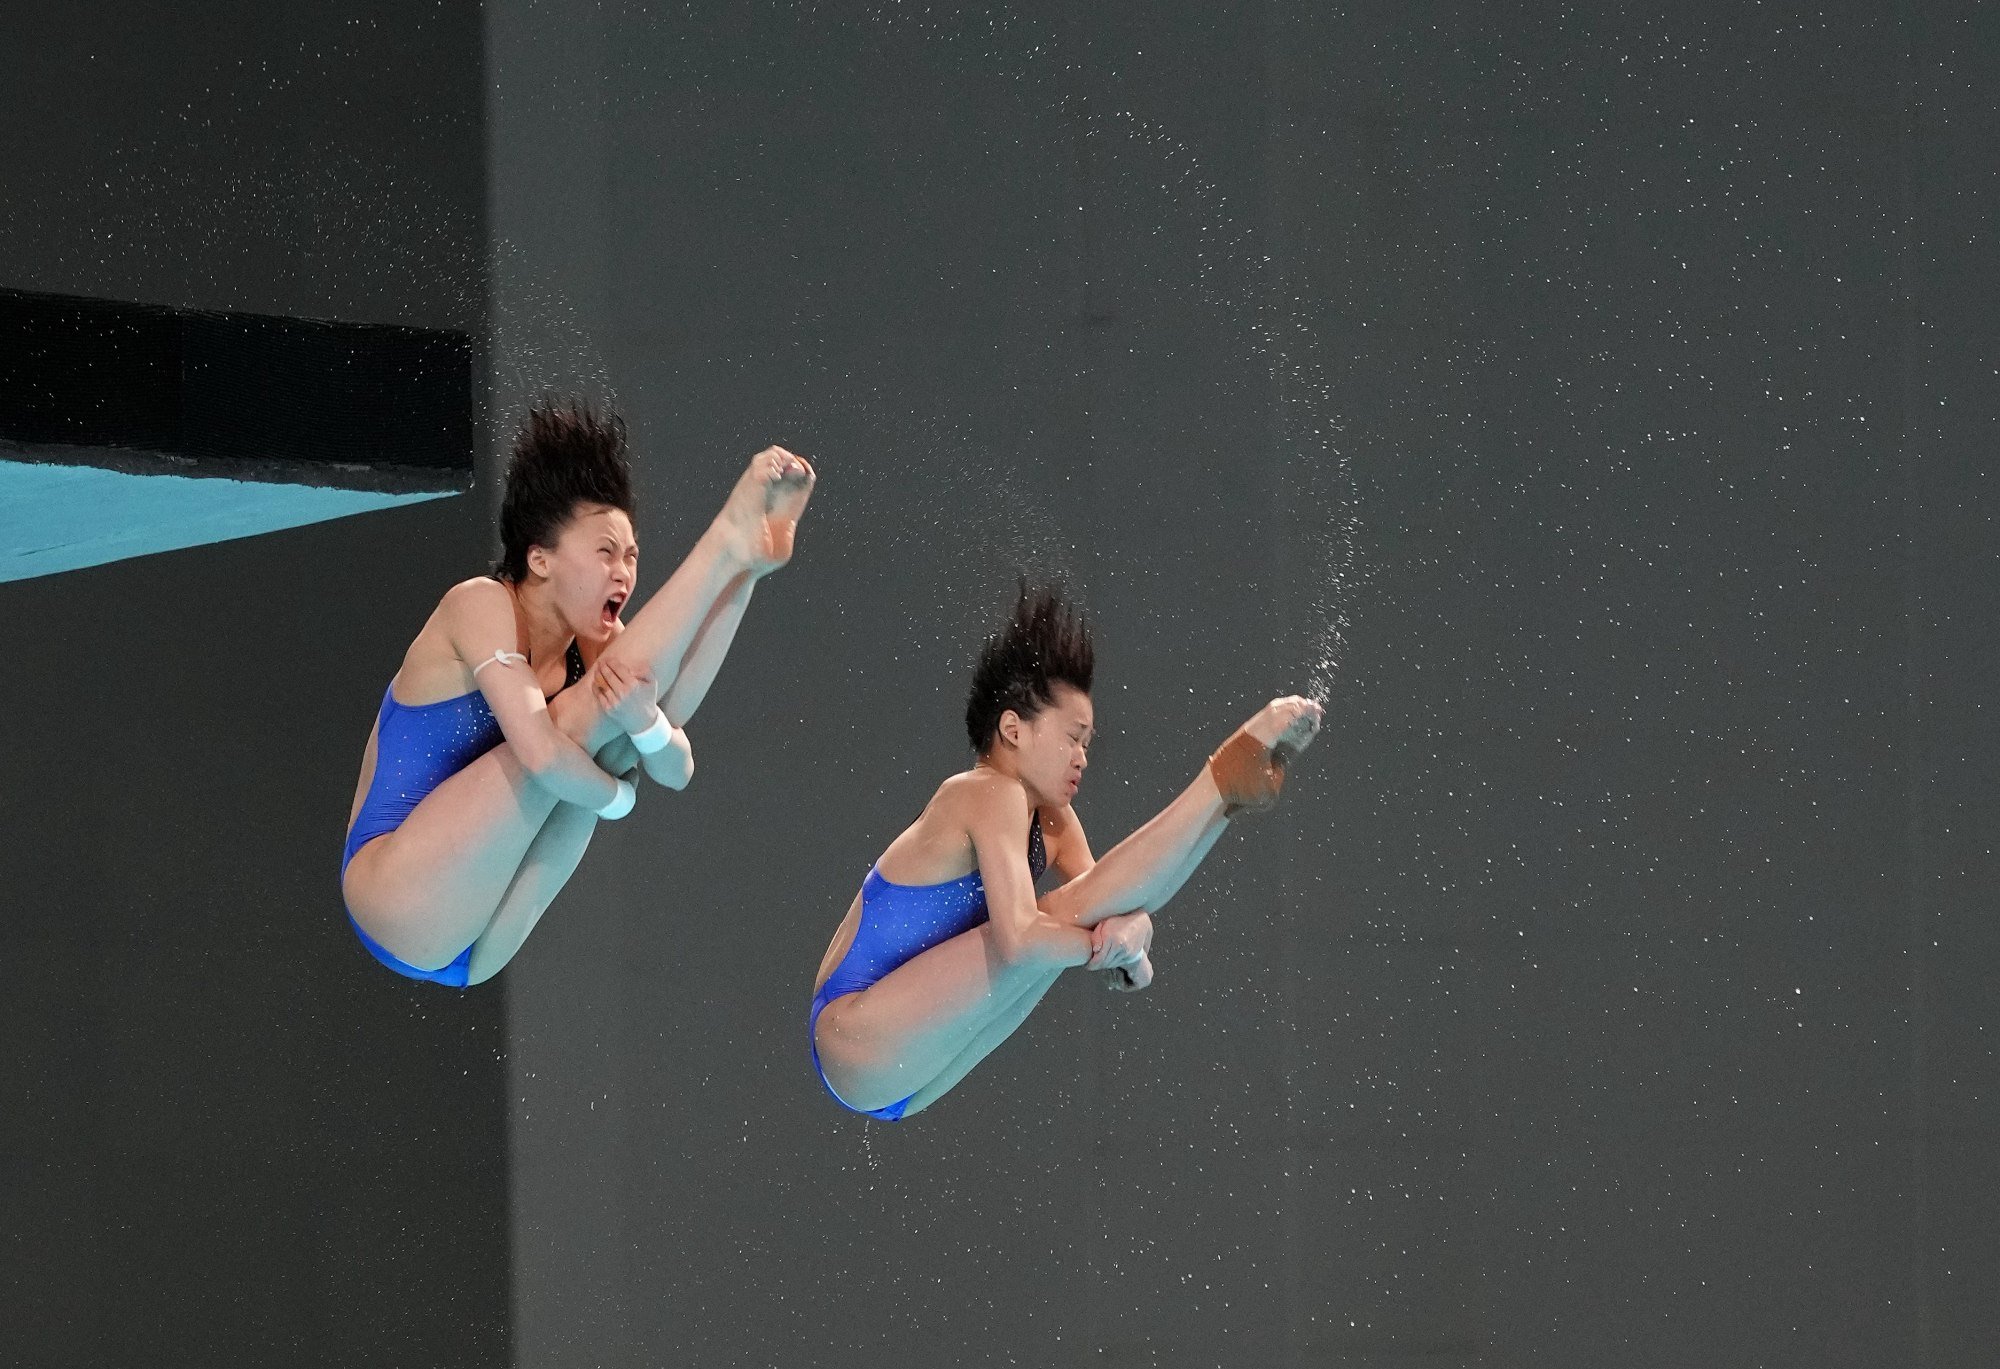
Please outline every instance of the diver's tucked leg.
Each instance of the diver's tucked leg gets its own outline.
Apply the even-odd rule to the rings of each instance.
[[[474,943],[467,984],[476,984],[492,977],[511,960],[544,913],[574,873],[600,821],[594,812],[567,803],[558,805],[528,849],[513,880],[487,926]],[[609,774],[626,775],[638,764],[638,756],[628,737],[619,736],[599,752],[595,760]]]
[[[1061,970],[1051,970],[1034,982],[1011,1004],[1002,1009],[981,1028],[969,1044],[954,1057],[937,1076],[917,1090],[904,1110],[903,1116],[907,1117],[923,1110],[965,1078],[968,1073],[1019,1028],[1060,976]]]
[[[492,977],[509,962],[575,871],[598,824],[597,814],[570,804],[559,804],[529,847],[513,879],[484,930],[472,944],[472,955],[468,970],[468,984],[478,984]]]
[[[1177,894],[1208,854],[1230,823],[1226,816],[1217,816],[1210,821],[1177,866],[1165,870],[1149,892],[1149,898],[1142,906],[1150,912],[1156,912]]]
[[[1207,768],[1169,806],[1106,853],[1091,869],[1037,899],[1040,910],[1080,927],[1089,928],[1106,918],[1142,909],[1154,910],[1177,890],[1226,825],[1222,796]]]
[[[683,726],[698,709],[715,678],[730,647],[755,588],[757,577],[745,572],[736,576],[715,602],[688,649],[677,675],[664,683],[660,707],[674,726]]]
[[[443,967],[483,935],[558,802],[521,765],[504,742],[437,785],[394,830],[362,846],[348,866],[342,887],[350,912],[368,935],[393,955],[420,969]],[[584,688],[571,688],[550,701],[550,717],[566,735],[593,750],[584,739],[599,730],[608,730],[599,747],[620,734]]]
[[[755,578],[779,568],[790,558],[798,519],[802,515],[814,483],[808,464],[769,448],[752,459],[716,517],[660,591],[647,601],[606,652],[621,664],[646,666],[664,692],[684,673],[695,641],[720,606],[740,591],[739,577]],[[732,620],[718,642],[724,651],[735,630]],[[709,679],[721,659],[718,654],[709,665]]]
[[[661,689],[667,689],[682,670],[685,657],[719,602],[744,570],[730,554],[726,541],[713,527],[702,536],[663,586],[645,602],[604,654],[617,662],[649,670]],[[598,740],[608,740],[608,732]]]
[[[356,852],[345,873],[342,890],[350,913],[368,935],[392,954],[417,968],[434,969],[448,964],[481,934],[519,867],[521,858],[558,805],[502,744],[446,779],[424,797],[396,829],[374,839]]]
[[[865,1110],[883,1107],[908,1097],[939,1077],[991,1024],[1005,1016],[1031,989],[1060,971],[1040,961],[1006,961],[1000,956],[990,923],[984,923],[920,953],[866,989],[835,999],[821,1012],[815,1033],[821,1065],[836,1094],[851,1106]]]

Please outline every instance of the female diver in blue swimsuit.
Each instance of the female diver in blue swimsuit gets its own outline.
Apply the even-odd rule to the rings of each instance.
[[[943,783],[919,818],[889,845],[869,874],[821,963],[808,1020],[814,1065],[835,1102],[869,1116],[896,1121],[934,1103],[1017,1028],[1066,967],[1113,972],[1112,987],[1141,990],[1151,981],[1149,914],[1177,893],[1235,814],[1271,806],[1282,787],[1285,763],[1314,739],[1322,716],[1320,706],[1299,696],[1275,699],[1232,736],[1174,802],[1096,862],[1071,804],[1088,761],[1095,720],[1090,695],[1095,655],[1087,627],[1054,591],[1030,592],[1024,587],[1009,625],[984,645],[965,716],[977,763]],[[1038,898],[1035,885],[1050,866],[1067,881]]]
[[[723,508],[678,569],[626,626],[620,616],[635,587],[637,555],[623,425],[575,404],[533,410],[513,446],[501,512],[502,558],[492,574],[449,589],[413,642],[385,693],[363,756],[342,863],[342,891],[352,924],[368,952],[398,974],[455,986],[481,983],[504,967],[573,872],[599,820],[622,817],[633,806],[636,767],[671,789],[686,785],[694,762],[681,726],[706,696],[758,580],[786,562],[815,477],[808,463],[776,446],[754,456]]]

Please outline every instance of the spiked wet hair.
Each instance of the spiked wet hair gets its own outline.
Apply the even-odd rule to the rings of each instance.
[[[507,470],[500,516],[501,556],[491,571],[497,579],[518,584],[527,577],[527,554],[534,545],[551,546],[582,504],[617,508],[632,517],[634,500],[624,424],[615,414],[600,415],[589,405],[573,399],[565,402],[546,400],[532,408],[515,439]]]
[[[1054,700],[1054,685],[1064,683],[1088,695],[1094,670],[1094,650],[1089,624],[1068,602],[1059,587],[1030,588],[1024,578],[1010,621],[984,644],[976,667],[966,711],[967,730],[974,751],[983,756],[992,748],[1002,714],[1011,709],[1024,719],[1032,718]]]

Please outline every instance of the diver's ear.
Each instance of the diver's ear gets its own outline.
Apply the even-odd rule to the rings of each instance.
[[[1017,748],[1021,745],[1020,735],[1026,724],[1015,710],[1009,709],[1003,712],[996,726],[995,741]],[[1009,726],[1010,722],[1012,727],[1010,732]]]

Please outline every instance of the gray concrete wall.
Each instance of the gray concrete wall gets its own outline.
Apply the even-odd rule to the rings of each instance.
[[[1990,333],[1980,82],[1995,66],[1990,25],[1869,10],[1588,16],[1548,7],[969,8],[595,7],[584,20],[510,3],[491,7],[496,234],[565,285],[646,462],[645,574],[664,575],[751,449],[782,439],[824,472],[796,565],[766,587],[694,735],[701,775],[609,832],[509,976],[516,1334],[522,1364],[1975,1364],[1989,1343],[1994,1059],[1981,976],[1995,950],[1976,776],[1994,755],[1977,696],[1994,577],[1980,464],[1992,395],[1953,339]],[[1100,623],[1102,740],[1079,807],[1100,849],[1144,819],[1263,696],[1327,684],[1333,722],[1275,821],[1245,826],[1160,919],[1157,987],[1134,1000],[1067,983],[975,1078],[918,1121],[884,1128],[834,1110],[807,1068],[803,1020],[814,965],[867,864],[965,757],[958,722],[968,663],[1016,568],[1067,572]]]
[[[345,925],[335,872],[357,764],[381,690],[442,587],[480,568],[488,538],[467,500],[445,502],[0,586],[0,607],[20,650],[4,687],[0,861],[9,943],[0,960],[0,1035],[7,1043],[0,1139],[7,1194],[0,1226],[0,1363],[31,1365],[495,1364],[508,1358],[502,1000],[405,985],[368,960]],[[301,7],[257,5],[13,7],[0,33],[0,285],[168,304],[484,331],[482,49],[476,8],[353,4]]]

